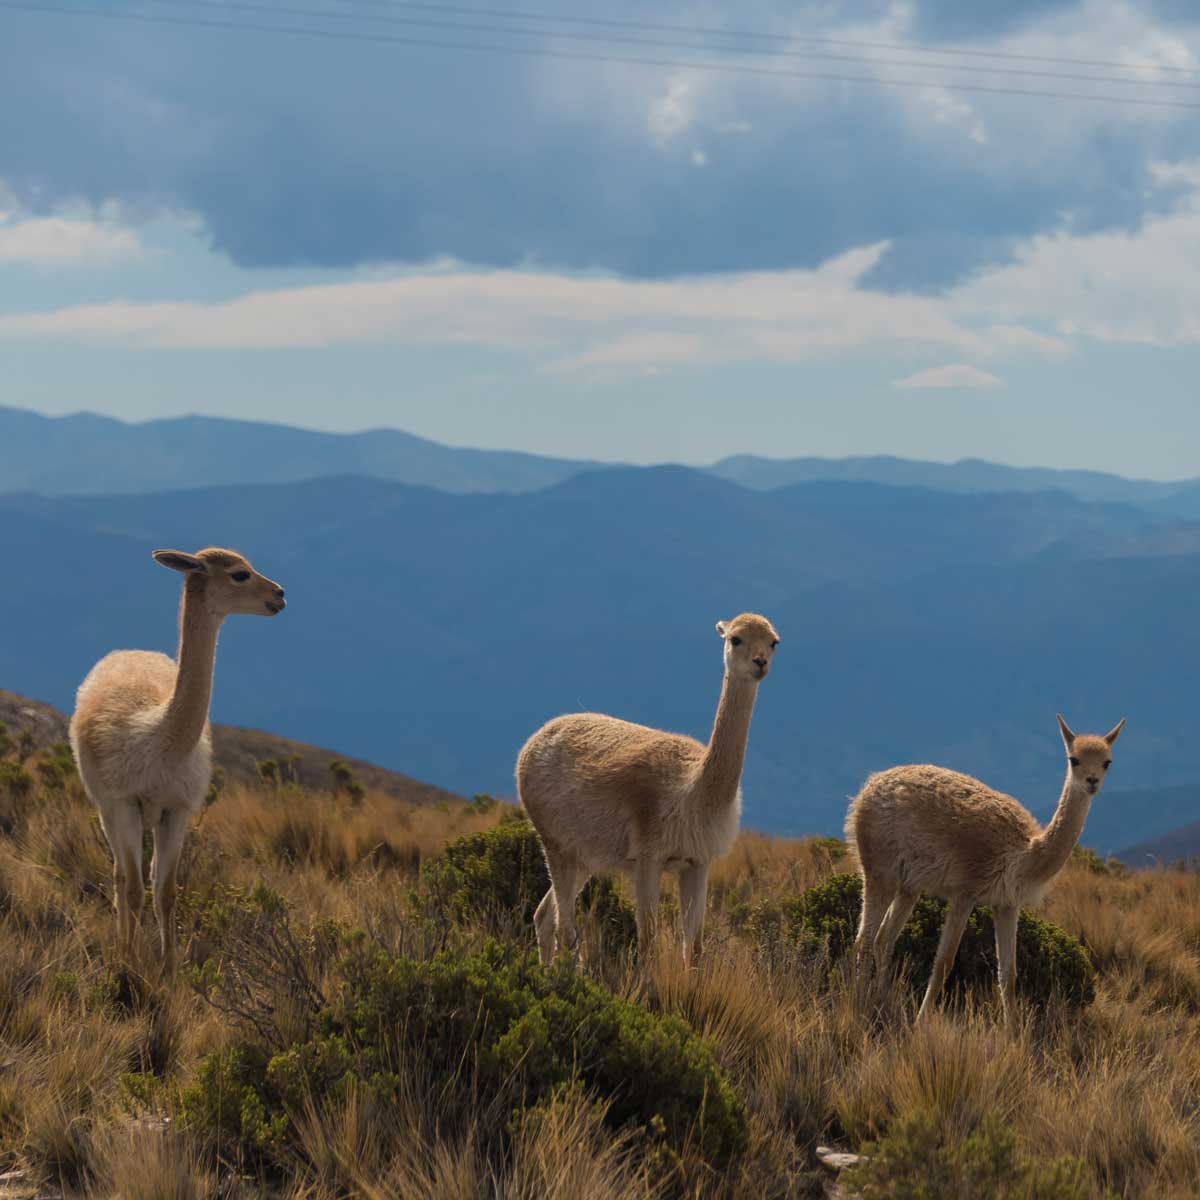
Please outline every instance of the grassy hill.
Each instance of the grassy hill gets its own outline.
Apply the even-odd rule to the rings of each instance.
[[[713,870],[705,956],[698,970],[683,972],[670,932],[646,962],[628,951],[628,908],[619,891],[596,893],[581,917],[582,963],[545,972],[535,963],[528,911],[541,889],[535,845],[503,805],[410,805],[370,790],[358,805],[293,783],[231,783],[187,841],[178,913],[184,968],[171,980],[158,977],[152,929],[143,930],[133,963],[116,954],[108,850],[68,763],[9,750],[0,763],[0,1185],[9,1197],[119,1197],[123,1200],[432,1200],[436,1198],[654,1200],[826,1197],[831,1181],[815,1155],[822,1143],[869,1155],[845,1189],[867,1197],[932,1196],[1056,1200],[1195,1196],[1200,1183],[1200,876],[1168,872],[1130,875],[1082,857],[1051,888],[1046,914],[1095,966],[1094,997],[1070,997],[1039,981],[1027,955],[1022,1017],[1016,1033],[999,1024],[989,983],[961,984],[928,1024],[912,1026],[921,978],[905,980],[883,1013],[857,1002],[837,953],[853,930],[853,911],[813,910],[817,897],[837,895],[846,863],[837,842],[744,836]],[[677,903],[669,888],[660,913],[669,932]]]
[[[327,788],[331,783],[330,761],[341,760],[360,784],[374,792],[411,805],[429,805],[447,802],[462,802],[462,796],[350,756],[263,731],[213,723],[214,762],[230,783],[253,784],[261,779],[260,763],[277,763],[281,777],[309,789]],[[26,731],[32,752],[67,742],[68,715],[49,705],[0,688],[0,721],[14,737],[18,731]]]

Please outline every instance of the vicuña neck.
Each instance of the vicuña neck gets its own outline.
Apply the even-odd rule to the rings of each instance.
[[[1092,798],[1085,787],[1076,785],[1069,771],[1059,802],[1052,819],[1043,831],[1031,841],[1029,852],[1029,877],[1036,882],[1047,882],[1065,865],[1082,832]]]
[[[180,611],[180,634],[175,689],[166,711],[161,728],[163,741],[169,748],[182,752],[190,751],[200,742],[208,717],[212,688],[216,646],[222,618],[209,613],[205,604],[204,581],[196,576],[186,579]]]
[[[757,682],[733,679],[726,672],[711,736],[702,764],[699,779],[700,793],[709,804],[716,806],[732,803],[741,777],[749,728],[757,691]]]

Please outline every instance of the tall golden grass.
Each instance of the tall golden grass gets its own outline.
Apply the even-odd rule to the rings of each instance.
[[[685,973],[666,933],[661,954],[642,967],[627,958],[589,959],[581,967],[620,995],[660,1012],[676,1014],[711,1042],[750,1111],[751,1149],[721,1177],[684,1155],[672,1180],[675,1194],[756,1198],[823,1195],[826,1183],[813,1154],[821,1140],[855,1148],[886,1135],[899,1117],[932,1110],[950,1138],[966,1136],[990,1118],[1013,1130],[1024,1160],[1077,1159],[1079,1196],[1179,1197],[1200,1195],[1200,878],[1180,872],[1104,874],[1069,866],[1052,890],[1046,915],[1086,944],[1099,970],[1097,1001],[1087,1010],[1026,1011],[1015,1034],[1000,1024],[990,997],[979,997],[914,1029],[906,1001],[885,1019],[857,1004],[849,986],[812,957],[748,943],[727,914],[738,905],[801,890],[839,870],[835,851],[822,840],[787,840],[746,833],[714,873],[705,962]],[[30,1192],[131,1200],[230,1200],[266,1194],[301,1200],[432,1198],[652,1197],[662,1186],[633,1141],[603,1124],[603,1100],[569,1090],[514,1124],[512,1114],[462,1108],[415,1062],[405,1067],[399,1102],[382,1107],[364,1092],[310,1108],[297,1122],[295,1171],[281,1186],[246,1176],[201,1137],[180,1126],[180,1096],[206,1053],[231,1045],[231,1025],[180,976],[157,978],[152,928],[143,929],[139,963],[127,970],[117,959],[107,847],[77,781],[0,799],[9,835],[0,838],[0,1171],[22,1171]],[[324,792],[232,786],[188,839],[182,875],[183,962],[215,952],[189,917],[225,884],[249,888],[261,880],[286,897],[298,922],[329,918],[367,929],[388,946],[418,955],[433,952],[411,905],[421,866],[454,837],[490,827],[503,811],[469,807],[411,808],[372,792],[357,807]],[[491,1152],[497,1122],[510,1130],[503,1157]]]

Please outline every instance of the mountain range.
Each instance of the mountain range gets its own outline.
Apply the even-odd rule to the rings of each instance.
[[[1200,815],[1200,767],[1191,761],[1190,683],[1200,654],[1194,597],[1200,587],[1200,523],[1170,511],[1160,487],[1131,486],[1141,501],[1083,498],[1065,487],[968,490],[833,479],[757,489],[720,477],[715,468],[585,466],[546,486],[451,491],[349,473],[294,481],[208,485],[145,494],[52,495],[53,472],[38,494],[12,487],[0,473],[0,684],[68,709],[76,686],[95,658],[116,646],[173,650],[178,581],[148,558],[155,545],[189,549],[216,542],[241,549],[288,590],[289,610],[272,623],[232,618],[221,637],[213,715],[345,752],[460,793],[512,794],[512,765],[522,741],[543,721],[564,710],[597,710],[706,737],[720,688],[721,646],[713,622],[747,609],[766,612],[783,638],[771,677],[762,685],[744,773],[746,824],[777,832],[838,832],[848,799],[870,771],[905,761],[936,761],[980,776],[1046,816],[1056,800],[1064,771],[1055,720],[1059,710],[1078,729],[1108,729],[1123,714],[1130,722],[1116,753],[1113,777],[1093,807],[1084,841],[1105,853],[1169,834]],[[22,486],[54,455],[27,445]]]
[[[195,416],[130,423],[86,412],[53,418],[18,408],[0,406],[0,490],[65,495],[152,492],[249,483],[285,483],[349,473],[459,493],[531,491],[546,487],[603,464],[509,451],[450,447],[394,429],[376,429],[347,434],[323,432],[277,424]],[[908,460],[888,456],[774,459],[739,454],[699,469],[755,491],[811,482],[874,483],[958,493],[1061,490],[1087,501],[1133,504],[1170,516],[1200,519],[1200,478],[1167,483],[1128,479],[1103,472],[1007,466],[976,459],[947,463]]]

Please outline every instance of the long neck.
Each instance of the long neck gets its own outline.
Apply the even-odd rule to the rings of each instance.
[[[741,776],[747,739],[757,691],[757,683],[745,680],[733,680],[726,672],[711,736],[702,763],[698,782],[700,794],[710,805],[732,804]]]
[[[194,748],[200,740],[207,722],[211,697],[217,639],[222,617],[211,615],[206,608],[202,579],[188,578],[185,584],[180,611],[180,632],[176,684],[161,725],[161,737],[170,749],[186,752]]]
[[[1058,805],[1050,824],[1030,842],[1028,875],[1034,881],[1045,882],[1054,876],[1066,863],[1082,832],[1092,799],[1085,787],[1075,785],[1069,770]]]

